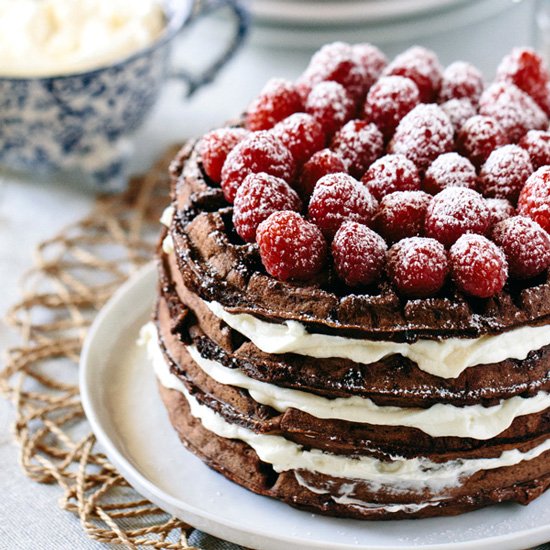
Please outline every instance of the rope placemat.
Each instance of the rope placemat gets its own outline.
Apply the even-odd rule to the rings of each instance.
[[[7,320],[22,336],[21,346],[8,350],[5,369],[0,373],[0,392],[13,403],[16,413],[14,436],[20,447],[20,462],[25,473],[38,483],[57,484],[62,491],[60,502],[61,507],[78,515],[83,528],[89,536],[99,542],[125,545],[129,548],[191,549],[188,539],[193,533],[192,527],[162,511],[132,489],[103,454],[96,449],[96,441],[86,421],[79,397],[78,378],[79,353],[88,327],[100,308],[129,275],[152,258],[160,214],[167,201],[169,184],[167,167],[178,149],[173,146],[147,174],[132,179],[128,191],[123,195],[99,199],[89,215],[37,247],[34,268],[24,277],[23,299],[9,310]]]

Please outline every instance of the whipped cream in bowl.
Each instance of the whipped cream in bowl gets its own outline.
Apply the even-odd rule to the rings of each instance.
[[[111,64],[152,44],[163,33],[165,26],[165,15],[160,0],[82,0],[76,1],[52,0],[0,0],[0,76],[39,77],[75,73]]]
[[[203,75],[193,78],[184,70],[170,70],[171,49],[174,39],[187,22],[194,18],[214,11],[211,5],[206,3],[193,15],[194,0],[0,0],[0,152],[0,166],[28,173],[67,174],[101,192],[117,191],[125,188],[127,163],[132,153],[131,138],[156,102],[166,78],[174,76],[186,81],[192,91],[209,81],[241,44],[247,28],[246,15],[230,0],[222,0],[215,8],[231,7],[238,21],[235,39],[214,66],[206,69]]]

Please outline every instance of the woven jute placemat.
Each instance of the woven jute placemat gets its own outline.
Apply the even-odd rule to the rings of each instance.
[[[132,272],[151,259],[158,230],[158,220],[168,196],[168,165],[178,149],[173,146],[145,175],[133,178],[126,193],[118,196],[99,198],[88,216],[37,246],[34,267],[23,279],[23,299],[9,310],[6,321],[21,333],[21,345],[7,351],[6,366],[0,374],[0,392],[13,403],[16,413],[14,436],[20,447],[20,462],[26,474],[38,483],[57,484],[61,490],[60,506],[78,515],[83,528],[89,536],[100,542],[125,545],[129,548],[190,549],[188,539],[194,528],[158,509],[132,489],[103,454],[96,449],[96,441],[86,421],[79,397],[78,370],[79,354],[87,329],[100,308]]]

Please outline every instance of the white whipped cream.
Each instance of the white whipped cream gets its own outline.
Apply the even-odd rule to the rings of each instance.
[[[172,236],[169,233],[163,240],[162,245],[162,249],[165,254],[173,254],[175,250],[174,248],[174,244]]]
[[[167,228],[170,228],[175,212],[175,209],[173,205],[168,205],[164,210],[159,220],[159,222]]]
[[[162,385],[182,393],[189,405],[191,414],[201,422],[204,428],[221,437],[243,441],[253,449],[261,460],[272,465],[275,471],[279,473],[291,470],[306,470],[340,478],[365,481],[372,486],[391,486],[393,490],[416,490],[421,491],[427,488],[434,492],[438,492],[446,488],[459,485],[462,479],[470,476],[479,471],[511,466],[518,464],[523,461],[534,459],[550,449],[550,438],[529,451],[523,452],[516,449],[503,452],[499,457],[474,459],[455,460],[442,463],[436,463],[424,457],[411,459],[395,456],[389,461],[383,461],[370,456],[353,457],[327,453],[317,449],[305,450],[299,445],[280,436],[261,434],[228,422],[221,416],[207,406],[200,404],[186,389],[182,382],[170,372],[155,335],[148,330],[143,330],[140,337],[140,344],[146,346],[156,374]]]
[[[49,76],[79,72],[111,64],[153,43],[160,35],[165,25],[165,17],[159,0],[0,0],[0,76],[26,77]]]
[[[259,403],[269,406],[280,412],[293,408],[322,419],[337,419],[353,422],[390,426],[403,426],[419,429],[433,437],[453,436],[458,437],[469,437],[481,440],[486,440],[494,437],[508,428],[517,417],[542,411],[550,406],[550,393],[541,391],[529,399],[516,396],[489,407],[478,405],[459,407],[449,404],[436,404],[427,409],[417,408],[404,408],[393,406],[378,406],[370,399],[357,396],[330,399],[307,392],[282,387],[252,379],[238,369],[228,368],[217,362],[202,357],[195,346],[188,346],[187,350],[197,365],[208,375],[219,383],[239,387],[247,390],[252,398]],[[151,322],[148,329],[157,334],[154,326]]]
[[[521,327],[496,335],[486,335],[476,338],[451,338],[439,340],[419,340],[411,344],[351,338],[307,332],[303,324],[290,320],[280,324],[263,321],[249,314],[230,314],[219,302],[205,302],[214,315],[222,320],[232,328],[247,337],[262,351],[273,354],[292,353],[318,358],[346,358],[358,363],[371,364],[389,356],[398,354],[408,358],[415,362],[421,370],[443,378],[456,378],[466,369],[475,365],[496,363],[508,359],[525,359],[530,352],[550,344],[550,325],[537,327]]]
[[[333,501],[337,503],[361,509],[376,510],[382,510],[386,512],[393,513],[400,511],[404,511],[409,513],[413,513],[427,507],[437,506],[441,504],[441,499],[428,501],[421,503],[390,504],[370,503],[353,497],[353,492],[358,484],[356,483],[350,483],[342,484],[339,489],[337,494],[334,494],[335,488],[333,483],[328,482],[323,486],[315,486],[307,482],[299,472],[295,470],[294,475],[299,485],[316,494],[328,494]]]

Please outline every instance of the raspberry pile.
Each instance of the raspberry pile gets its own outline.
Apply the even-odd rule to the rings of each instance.
[[[273,78],[249,105],[241,126],[217,129],[203,137],[198,148],[205,177],[211,185],[220,185],[227,202],[233,205],[234,229],[244,242],[256,243],[266,272],[283,281],[331,280],[317,275],[331,269],[344,285],[373,293],[388,283],[406,299],[423,299],[452,290],[483,299],[498,295],[510,280],[539,281],[550,265],[550,74],[539,55],[529,48],[516,48],[501,61],[494,80],[486,84],[478,68],[461,60],[443,68],[434,52],[415,45],[390,62],[374,45],[334,42],[317,51],[304,73],[295,82]]]

